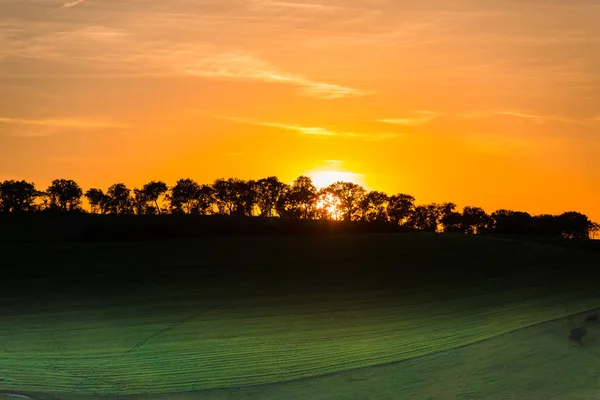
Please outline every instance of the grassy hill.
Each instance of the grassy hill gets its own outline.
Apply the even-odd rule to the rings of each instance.
[[[277,399],[275,390],[292,391],[286,398],[309,398],[305,382],[315,390],[325,391],[322,398],[339,398],[348,388],[336,376],[356,377],[362,371],[371,377],[360,385],[387,385],[385,379],[408,382],[406,387],[423,387],[423,379],[388,364],[402,361],[420,363],[452,349],[491,362],[490,353],[496,350],[499,362],[508,364],[535,342],[507,343],[504,352],[487,345],[504,333],[507,339],[517,330],[552,320],[600,307],[594,284],[580,277],[600,264],[600,253],[549,244],[502,238],[417,234],[377,234],[318,237],[209,237],[148,242],[77,243],[73,242],[15,243],[0,245],[4,260],[0,312],[0,392],[36,393],[34,398],[101,398],[108,395],[160,394],[209,390],[201,393],[225,399],[238,393],[265,393]],[[578,350],[567,339],[568,327],[563,325],[535,351],[562,354]],[[437,391],[456,386],[457,376],[434,369],[427,373],[438,374]],[[266,384],[274,385],[234,390],[230,388]],[[419,364],[424,371],[439,364]]]

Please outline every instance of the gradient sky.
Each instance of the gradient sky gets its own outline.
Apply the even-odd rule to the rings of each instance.
[[[499,208],[554,213],[577,209],[600,222],[600,3],[596,0],[183,0],[156,1],[140,0],[0,0],[0,179],[27,179],[44,189],[56,177],[75,179],[86,189],[124,182],[133,187],[158,178],[170,184],[187,176],[206,184],[220,177],[259,178],[273,174],[288,182],[300,175],[320,170],[339,170],[371,189],[412,194],[418,203],[452,201],[460,205],[480,205],[490,212]]]

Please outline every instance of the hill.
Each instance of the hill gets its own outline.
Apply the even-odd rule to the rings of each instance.
[[[541,323],[599,307],[598,291],[573,271],[576,266],[582,274],[599,264],[599,253],[554,245],[499,238],[417,234],[352,235],[283,237],[208,237],[146,242],[57,242],[3,244],[0,248],[7,263],[3,267],[0,339],[3,363],[0,367],[0,390],[59,395],[62,400],[74,395],[92,396],[154,394],[273,384],[382,365],[447,351]],[[571,349],[573,344],[557,333],[555,345]]]

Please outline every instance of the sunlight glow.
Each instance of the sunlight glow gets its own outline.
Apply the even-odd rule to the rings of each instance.
[[[317,189],[321,189],[326,187],[336,182],[342,181],[345,182],[350,182],[365,186],[364,179],[364,175],[346,171],[334,170],[314,170],[306,173],[306,176],[310,177]]]
[[[320,196],[316,203],[316,207],[321,217],[326,219],[337,220],[341,219],[340,211],[337,207],[340,205],[340,201],[337,197],[332,194],[327,194],[323,196]]]

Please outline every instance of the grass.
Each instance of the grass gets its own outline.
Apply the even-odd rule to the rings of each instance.
[[[598,295],[576,281],[544,279],[574,265],[598,265],[597,253],[538,243],[495,238],[466,238],[452,235],[367,235],[328,238],[204,238],[166,241],[160,243],[73,243],[20,244],[0,248],[8,261],[29,255],[20,270],[12,270],[11,284],[5,284],[0,326],[0,392],[36,393],[35,399],[54,394],[62,399],[203,391],[216,397],[330,388],[324,398],[335,398],[346,389],[336,376],[355,377],[358,372],[390,368],[405,373],[393,379],[408,379],[407,388],[424,386],[417,376],[397,366],[415,363],[428,373],[446,375],[426,363],[437,354],[460,354],[447,351],[467,352],[489,363],[494,347],[485,347],[501,337],[523,337],[513,346],[509,340],[504,352],[497,351],[499,362],[516,361],[508,357],[536,348],[535,335],[529,341],[520,333],[537,329],[535,325],[598,307]],[[552,350],[574,351],[566,336],[567,328],[556,334]],[[450,372],[430,390],[431,393],[455,385]],[[370,373],[360,385],[385,381]],[[316,384],[315,378],[338,384]]]

